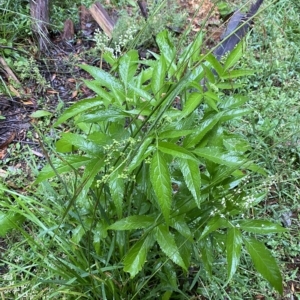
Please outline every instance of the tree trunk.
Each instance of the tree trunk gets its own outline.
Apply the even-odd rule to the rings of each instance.
[[[50,0],[31,0],[30,3],[30,11],[32,23],[32,30],[37,39],[39,45],[40,51],[44,51],[48,48],[49,44],[48,32],[49,18],[49,4]]]

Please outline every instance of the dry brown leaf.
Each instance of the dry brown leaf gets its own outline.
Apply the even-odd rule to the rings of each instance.
[[[78,91],[76,90],[72,92],[72,98],[71,96],[72,99],[77,97],[78,93]]]

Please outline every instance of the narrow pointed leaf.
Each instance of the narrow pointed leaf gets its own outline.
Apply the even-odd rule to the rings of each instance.
[[[82,100],[74,104],[63,113],[54,124],[53,126],[55,127],[59,125],[64,122],[70,118],[75,116],[85,111],[95,107],[103,105],[103,99],[100,97],[94,97],[96,98],[86,99]]]
[[[275,259],[272,256],[269,250],[265,246],[264,244],[260,242],[253,238],[243,239],[247,250],[250,255],[255,267],[260,274],[282,295],[283,291],[282,278],[280,271]]]
[[[217,147],[208,147],[204,148],[197,148],[192,152],[199,156],[204,158],[217,164],[229,166],[240,166],[246,162],[247,161],[243,158],[245,157],[241,157],[236,153],[228,152],[224,152],[221,148]]]
[[[11,212],[0,212],[0,237],[4,237],[7,233],[9,230],[17,228],[25,219],[25,217],[19,214]]]
[[[197,145],[204,137],[207,133],[213,129],[220,119],[221,115],[220,112],[212,117],[202,121],[202,122],[193,134],[189,135],[184,141],[184,143],[183,143],[185,148],[191,148]]]
[[[205,60],[209,62],[218,74],[220,76],[223,72],[223,68],[220,62],[216,59],[212,53],[211,53],[205,57]]]
[[[165,142],[158,142],[158,149],[162,152],[172,155],[175,158],[179,158],[191,160],[198,162],[198,161],[191,152],[182,147],[179,146],[173,143]]]
[[[124,259],[124,271],[130,273],[131,278],[138,274],[138,273],[142,268],[146,260],[147,254],[149,250],[153,243],[153,239],[150,235],[145,238],[140,240],[129,250]]]
[[[104,162],[104,158],[99,159],[97,157],[93,159],[89,161],[89,162],[86,166],[84,172],[82,176],[81,183],[78,188],[77,187],[76,194],[83,199],[84,199],[89,191],[90,187],[94,181],[95,178],[97,174],[101,171],[105,164]]]
[[[71,133],[63,133],[61,138],[56,144],[56,149],[60,152],[67,152],[73,150],[72,147],[73,146],[82,151],[91,154],[96,155],[102,152],[101,148],[95,143],[91,141],[89,141],[84,137],[82,135]]]
[[[242,109],[231,109],[227,111],[223,112],[223,114],[221,118],[220,119],[221,122],[223,122],[237,118],[237,117],[246,115],[251,113],[253,111],[250,109],[240,108]]]
[[[156,99],[157,100],[159,100],[161,98],[162,88],[164,86],[165,82],[167,68],[165,60],[163,56],[161,56],[159,60],[157,62],[154,68],[153,73],[151,80],[151,85],[152,91]]]
[[[136,50],[131,50],[128,52],[120,58],[119,67],[119,74],[126,89],[128,84],[131,81],[136,72],[138,65],[138,54]]]
[[[52,162],[52,164],[55,168],[55,172],[50,165],[46,165],[38,175],[37,180],[36,178],[35,184],[39,183],[42,181],[50,178],[56,176],[56,173],[57,172],[59,174],[75,169],[76,170],[80,167],[87,165],[91,160],[91,158],[82,156],[74,155],[67,155],[69,156],[63,159],[65,160],[61,160],[57,159]]]
[[[240,259],[242,244],[242,236],[240,230],[234,227],[235,228],[230,228],[227,233],[226,245],[228,270],[228,281],[230,281],[232,277],[235,273],[237,269]]]
[[[86,71],[91,75],[98,81],[104,86],[112,90],[114,89],[121,92],[123,89],[122,85],[119,80],[107,72],[97,67],[86,65],[80,65],[81,68]]]
[[[171,176],[166,162],[162,154],[158,151],[156,151],[153,156],[150,166],[150,178],[153,189],[157,198],[158,203],[161,211],[167,223],[169,222],[170,211],[171,207],[172,197]]]
[[[193,234],[192,234],[190,229],[186,222],[185,223],[184,218],[176,217],[177,218],[172,218],[171,221],[170,226],[177,230],[182,236],[191,241],[193,241]]]
[[[111,103],[113,103],[113,98],[111,94],[106,90],[103,87],[99,81],[95,80],[84,80],[84,84],[90,89],[94,91],[98,96],[102,98],[106,106]]]
[[[182,114],[180,118],[183,118],[187,116],[191,113],[195,111],[195,109],[199,107],[203,100],[203,94],[199,93],[192,93],[188,98],[186,102],[182,111]]]
[[[151,153],[152,152],[147,150],[152,150],[152,148],[151,144],[153,140],[153,138],[151,137],[147,137],[142,143],[138,149],[136,154],[135,155],[132,159],[130,163],[127,168],[128,172],[129,173],[130,173],[136,168],[141,165],[145,158],[149,156]]]
[[[239,222],[240,228],[248,232],[260,234],[266,234],[275,233],[286,232],[287,230],[288,229],[284,228],[278,224],[272,222],[267,220],[241,220],[243,221]]]
[[[201,179],[199,167],[199,163],[196,162],[191,160],[182,159],[178,159],[178,164],[181,171],[183,175],[185,182],[193,197],[198,207],[199,208],[200,208],[201,196]]]
[[[108,227],[108,229],[113,230],[130,230],[137,229],[146,228],[154,224],[156,222],[155,221],[154,217],[143,215],[137,215],[133,216],[130,216],[116,222]]]
[[[207,224],[202,233],[200,239],[202,239],[208,235],[209,234],[215,231],[220,228],[223,228],[232,227],[228,221],[226,219],[222,218],[218,215],[213,217],[207,222]]]
[[[252,70],[233,70],[226,73],[221,76],[222,79],[230,79],[239,77],[250,76],[255,74],[256,73]]]
[[[158,47],[159,45],[160,53],[162,53],[163,54],[167,61],[169,63],[173,62],[174,66],[175,66],[174,62],[174,58],[176,53],[176,51],[175,47],[171,41],[169,36],[169,32],[167,30],[163,30],[157,35],[156,40]]]
[[[162,224],[155,228],[155,237],[161,249],[167,257],[168,257],[176,264],[180,266],[184,269],[187,270],[187,266],[185,265],[183,260],[181,256],[180,255],[178,248],[175,242],[175,240],[173,236],[169,231],[167,226],[163,224]]]
[[[212,242],[210,238],[205,238],[207,239],[202,239],[199,244],[200,247],[201,259],[203,262],[205,268],[210,278],[212,275],[212,267],[214,258],[213,257],[213,247]]]
[[[111,195],[113,202],[115,205],[118,217],[118,218],[122,218],[123,207],[124,189],[125,189],[124,178],[121,177],[119,171],[114,171],[111,175],[109,179],[109,186]]]
[[[242,57],[243,53],[243,44],[241,41],[230,53],[227,57],[224,66],[224,72],[225,72],[236,64],[241,57]]]
[[[104,109],[100,109],[91,113],[87,113],[79,117],[76,121],[76,123],[82,123],[80,122],[89,123],[96,123],[104,121],[106,122],[110,121],[111,122],[118,122],[118,120],[123,119],[127,116],[129,115],[125,113],[125,112],[117,107],[109,107],[111,108]]]
[[[182,137],[192,134],[195,131],[193,130],[176,130],[176,132],[173,128],[172,130],[167,130],[160,133],[159,134],[159,139],[173,138]]]

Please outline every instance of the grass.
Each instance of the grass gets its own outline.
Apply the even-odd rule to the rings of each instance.
[[[230,124],[230,130],[244,135],[250,142],[252,147],[251,158],[268,171],[268,179],[257,175],[249,177],[250,182],[254,187],[265,186],[269,189],[268,196],[248,214],[257,218],[274,220],[278,222],[291,222],[288,226],[289,232],[276,236],[272,235],[265,243],[280,263],[284,282],[284,299],[300,297],[300,281],[299,274],[300,250],[299,242],[300,236],[298,229],[300,224],[299,211],[300,189],[299,185],[300,175],[299,167],[300,163],[299,76],[300,63],[299,58],[300,34],[298,30],[299,5],[294,1],[280,0],[273,3],[266,1],[267,8],[257,20],[252,34],[248,39],[247,47],[241,67],[255,69],[255,76],[243,80],[244,86],[242,90],[249,98],[246,105],[254,111],[251,115]],[[27,178],[27,170],[10,167],[21,161],[32,161],[32,173],[37,175],[40,162],[35,163],[36,157],[25,151],[18,149],[18,145],[12,145],[10,159],[0,162],[0,168],[10,171],[5,179],[10,189],[26,190],[25,195],[13,195],[10,204],[18,214],[18,209],[28,207],[26,212],[29,220],[25,225],[11,232],[5,238],[8,248],[2,259],[9,264],[10,273],[4,275],[4,281],[0,285],[0,290],[3,299],[58,299],[54,284],[60,285],[51,271],[56,270],[64,280],[72,280],[73,270],[80,266],[81,270],[96,269],[111,286],[126,286],[128,278],[112,278],[110,275],[114,270],[100,266],[89,266],[85,258],[87,250],[78,247],[77,235],[68,236],[73,230],[67,222],[63,224],[66,228],[56,230],[53,236],[45,228],[56,228],[62,221],[62,216],[68,203],[68,195],[57,179],[28,189],[28,184],[22,186],[22,177]],[[247,255],[243,253],[239,270],[228,286],[224,286],[225,282],[221,279],[226,277],[226,271],[222,267],[224,263],[221,258],[216,262],[217,267],[212,279],[197,276],[197,272],[193,273],[192,279],[198,278],[198,290],[208,299],[254,299],[280,299],[265,281],[255,273]],[[99,277],[89,278],[82,274],[81,283],[75,295],[65,289],[65,299],[75,299],[102,292],[98,284]],[[148,293],[154,300],[160,291],[146,287],[144,298]],[[52,289],[48,288],[49,284],[39,285],[38,276],[51,283]],[[39,124],[40,130],[48,134],[47,122]],[[88,204],[81,202],[77,207],[81,212],[88,208]],[[105,245],[110,256],[114,255],[109,245]],[[49,145],[44,145],[48,149],[52,147],[52,142],[48,135]],[[75,219],[79,212],[74,209],[72,215]],[[85,286],[92,286],[94,290],[86,291]],[[153,269],[159,272],[159,266],[154,264]],[[152,270],[145,270],[145,279]],[[69,186],[71,193],[77,186]],[[74,183],[74,179],[62,178]],[[15,186],[10,185],[9,181],[16,182]],[[104,234],[99,227],[99,235]],[[20,232],[27,237],[26,241]],[[131,289],[138,291],[139,287]],[[38,199],[45,199],[41,203]]]

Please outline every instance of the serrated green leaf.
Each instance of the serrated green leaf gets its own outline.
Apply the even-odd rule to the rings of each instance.
[[[77,169],[82,166],[84,166],[88,164],[91,160],[91,158],[82,156],[74,155],[68,155],[68,156],[63,159],[65,160],[61,160],[57,159],[53,160],[52,164],[55,168],[57,173],[59,174],[72,170],[72,168]],[[50,178],[56,176],[55,172],[50,165],[46,165],[41,171],[38,176],[35,182],[35,184],[39,183],[42,181]]]
[[[230,89],[228,90],[237,89],[243,87],[243,84],[239,83],[229,82],[229,83],[227,82],[224,82],[216,84],[216,87],[221,90],[224,89],[222,90],[226,90]]]
[[[64,122],[70,118],[75,116],[85,111],[95,107],[103,105],[103,101],[102,98],[97,96],[97,97],[89,99],[85,99],[78,102],[74,104],[63,113],[54,124],[53,126],[55,127],[59,125]]]
[[[170,211],[171,209],[172,197],[171,176],[166,162],[162,154],[158,151],[156,151],[153,156],[150,166],[150,180],[154,191],[161,211],[167,223],[169,222]]]
[[[25,217],[19,214],[11,212],[0,212],[0,237],[5,237],[8,231],[18,228],[18,227],[25,219]]]
[[[202,239],[212,232],[218,230],[216,229],[223,228],[232,227],[228,221],[224,218],[222,218],[218,215],[213,217],[207,222],[207,224],[202,233],[200,237],[200,239]]]
[[[151,154],[151,151],[153,147],[151,146],[153,139],[152,137],[147,137],[143,142],[138,148],[137,152],[127,167],[128,173],[130,173],[136,168],[141,165],[144,160]]]
[[[53,114],[49,112],[44,110],[38,110],[34,112],[29,116],[32,118],[39,118],[47,116],[51,116]]]
[[[160,100],[161,98],[162,91],[162,87],[165,85],[166,75],[167,68],[165,58],[164,60],[164,56],[161,56],[159,60],[157,62],[153,70],[153,74],[151,80],[151,88],[156,100]]]
[[[215,93],[207,92],[205,93],[204,94],[204,102],[215,111],[218,112],[217,100],[218,101],[219,101],[218,97],[215,97]],[[210,86],[214,86],[215,87],[212,83],[209,83]]]
[[[182,78],[181,78],[179,82],[171,86],[171,87],[166,96],[163,102],[167,105],[172,103],[177,95],[181,93],[182,90],[192,82],[196,78],[200,76],[198,72],[202,72],[198,69],[200,68],[194,68],[192,72],[187,74]],[[165,115],[166,114],[165,109],[165,105],[161,105],[161,107],[157,114],[159,116]],[[149,132],[154,128],[156,123],[154,122],[152,126],[150,127]],[[178,117],[179,117],[181,113],[179,110],[178,113]],[[200,67],[203,69],[201,66]]]
[[[147,254],[149,250],[153,243],[153,239],[150,235],[145,238],[140,240],[131,248],[129,250],[124,259],[124,271],[130,273],[131,278],[138,274],[138,273],[142,268],[146,260]]]
[[[227,234],[226,245],[227,257],[227,261],[228,267],[227,265],[228,275],[228,281],[230,281],[237,269],[240,260],[242,244],[242,236],[240,230],[235,227],[233,228],[228,229]]]
[[[183,175],[185,182],[193,197],[198,207],[199,208],[200,208],[201,198],[201,179],[199,167],[199,163],[195,162],[196,161],[182,159],[178,159],[178,164],[181,171]]]
[[[183,218],[177,217],[171,219],[170,226],[177,230],[184,238],[190,240],[188,241],[193,241],[193,236],[188,225],[187,224],[184,220]]]
[[[130,50],[121,57],[119,61],[119,73],[126,90],[129,82],[131,82],[136,72],[138,65],[138,52],[135,50]]]
[[[272,256],[269,250],[265,246],[264,244],[260,242],[253,238],[245,238],[244,241],[247,250],[250,255],[255,267],[260,274],[282,295],[283,291],[282,279],[280,271],[275,259]]]
[[[86,71],[91,75],[97,80],[98,80],[101,85],[104,86],[110,90],[114,94],[114,98],[118,101],[119,105],[122,105],[123,102],[126,97],[124,88],[120,81],[116,78],[107,72],[97,67],[86,65],[80,65],[81,68]]]
[[[101,132],[96,131],[91,133],[87,136],[87,140],[91,141],[97,145],[101,146],[105,146],[113,143],[113,140],[108,134]],[[90,129],[90,126],[89,127]]]
[[[95,158],[89,161],[85,168],[84,172],[82,176],[80,185],[79,186],[76,190],[76,195],[78,195],[78,198],[81,197],[81,199],[84,199],[89,191],[90,187],[94,181],[95,178],[97,174],[101,171],[105,164],[104,162],[104,158],[99,159],[98,157]]]
[[[123,205],[124,191],[125,187],[124,178],[119,174],[123,171],[119,169],[115,171],[114,171],[109,178],[109,186],[111,197],[116,208],[118,218],[122,218],[123,210]]]
[[[97,223],[96,227],[94,227],[93,232],[93,242],[94,248],[97,254],[97,255],[101,255],[102,248],[102,244],[103,240],[107,237],[107,227],[108,227],[107,223],[103,220],[98,220]]]
[[[156,42],[159,48],[161,54],[162,53],[163,54],[167,61],[167,62],[171,63],[174,59],[175,58],[176,50],[174,45],[171,41],[169,35],[169,31],[167,30],[162,30],[156,37]]]
[[[252,70],[232,70],[227,73],[222,75],[221,78],[222,79],[229,79],[241,77],[246,76],[251,76],[255,74],[256,73]]]
[[[103,104],[107,107],[109,103],[110,104],[114,102],[114,99],[110,93],[104,89],[100,82],[97,80],[84,80],[85,85],[90,89],[96,93],[103,100]]]
[[[182,147],[179,146],[173,143],[165,142],[158,142],[158,149],[162,152],[172,155],[175,158],[179,158],[191,160],[198,162],[198,161],[191,152]]]
[[[214,254],[212,242],[210,238],[205,238],[207,239],[202,239],[199,244],[200,251],[201,255],[201,259],[203,262],[205,269],[210,277],[212,276],[212,272],[213,258],[213,252]]]
[[[155,218],[151,216],[143,215],[136,215],[134,216],[130,216],[120,220],[109,226],[108,229],[113,230],[129,230],[145,228],[149,227],[155,223]]]
[[[213,72],[213,71],[207,62],[206,62],[202,65],[205,71],[205,77],[208,83],[210,83],[214,84],[216,82],[215,75]]]
[[[67,152],[71,150],[73,150],[72,147],[73,146],[87,153],[91,154],[98,155],[102,152],[100,147],[96,144],[93,142],[89,141],[83,136],[78,134],[68,133],[63,133],[61,139],[56,143],[56,147],[57,151],[62,152]]]
[[[175,236],[175,240],[179,250],[179,252],[184,262],[185,266],[190,266],[191,264],[191,256],[193,251],[192,247],[194,242],[191,238],[191,241],[186,239],[185,237],[178,233],[176,233]]]
[[[237,152],[244,153],[249,150],[251,149],[251,148],[248,142],[240,137],[235,137],[233,136],[232,138],[228,138],[223,140],[223,143],[225,147],[227,150]]]
[[[209,62],[215,70],[219,76],[224,73],[222,65],[220,63],[214,56],[211,52],[210,54],[205,57],[205,60]]]
[[[199,61],[199,54],[203,40],[203,36],[204,36],[202,32],[198,32],[200,33],[196,35],[195,40],[186,47],[183,51],[178,61],[178,65],[180,66],[186,61],[190,63],[194,63],[197,61]]]
[[[208,118],[207,119],[202,121],[200,125],[199,125],[197,129],[195,129],[194,133],[190,135],[186,138],[185,137],[184,142],[183,144],[185,148],[191,148],[197,145],[203,138],[207,133],[213,129],[220,119],[220,118],[222,115],[220,112],[212,117]]]
[[[153,101],[153,96],[149,93],[143,89],[137,87],[132,84],[128,84],[129,89],[133,90],[137,95],[141,97],[142,101],[149,101],[149,102]]]
[[[106,87],[112,90],[113,89],[115,89],[119,91],[123,91],[123,89],[122,85],[119,80],[107,72],[97,67],[86,65],[80,65],[81,68],[87,72],[92,76],[98,81],[102,84],[101,85]]]
[[[248,101],[248,97],[240,95],[238,95],[238,94],[223,100],[219,105],[220,108],[224,109],[228,109],[239,108]]]
[[[187,116],[193,112],[194,112],[197,107],[199,107],[199,106],[203,100],[203,94],[199,93],[194,93],[190,94],[183,108],[182,113],[180,117],[180,119],[181,119]]]
[[[174,238],[172,234],[169,231],[167,225],[161,224],[155,228],[155,237],[161,249],[167,257],[168,257],[176,264],[180,266],[185,270],[187,270],[187,267],[184,262],[180,254]]]
[[[220,119],[221,122],[223,122],[234,119],[238,117],[250,114],[252,111],[253,110],[244,108],[246,109],[240,108],[242,109],[231,109],[227,111],[224,111],[222,117]]]
[[[96,123],[105,121],[106,122],[110,121],[111,122],[115,122],[121,119],[125,119],[126,116],[129,116],[123,110],[117,107],[111,107],[106,109],[97,111],[92,113],[88,113],[81,116],[76,120],[76,123],[82,123],[80,122],[89,123]]]
[[[188,135],[189,135],[195,131],[193,130],[177,130],[171,129],[173,130],[168,130],[160,132],[158,137],[159,139],[163,139],[170,138],[170,139],[180,137],[184,137]]]
[[[72,230],[72,236],[71,240],[74,244],[78,245],[83,236],[86,232],[86,230],[80,223],[78,226],[73,229]],[[85,225],[87,225],[86,223]]]
[[[237,153],[231,152],[226,153],[222,148],[218,147],[207,147],[203,148],[197,148],[194,150],[192,152],[199,156],[204,158],[217,164],[229,166],[239,166],[243,165],[246,161],[244,157],[238,155]]]
[[[241,229],[242,229],[248,232],[260,234],[264,234],[277,233],[289,231],[278,224],[277,224],[267,220],[241,220],[239,223]]]
[[[243,44],[241,41],[230,53],[227,57],[224,66],[224,72],[225,72],[236,64],[238,60],[242,57],[243,53]]]

